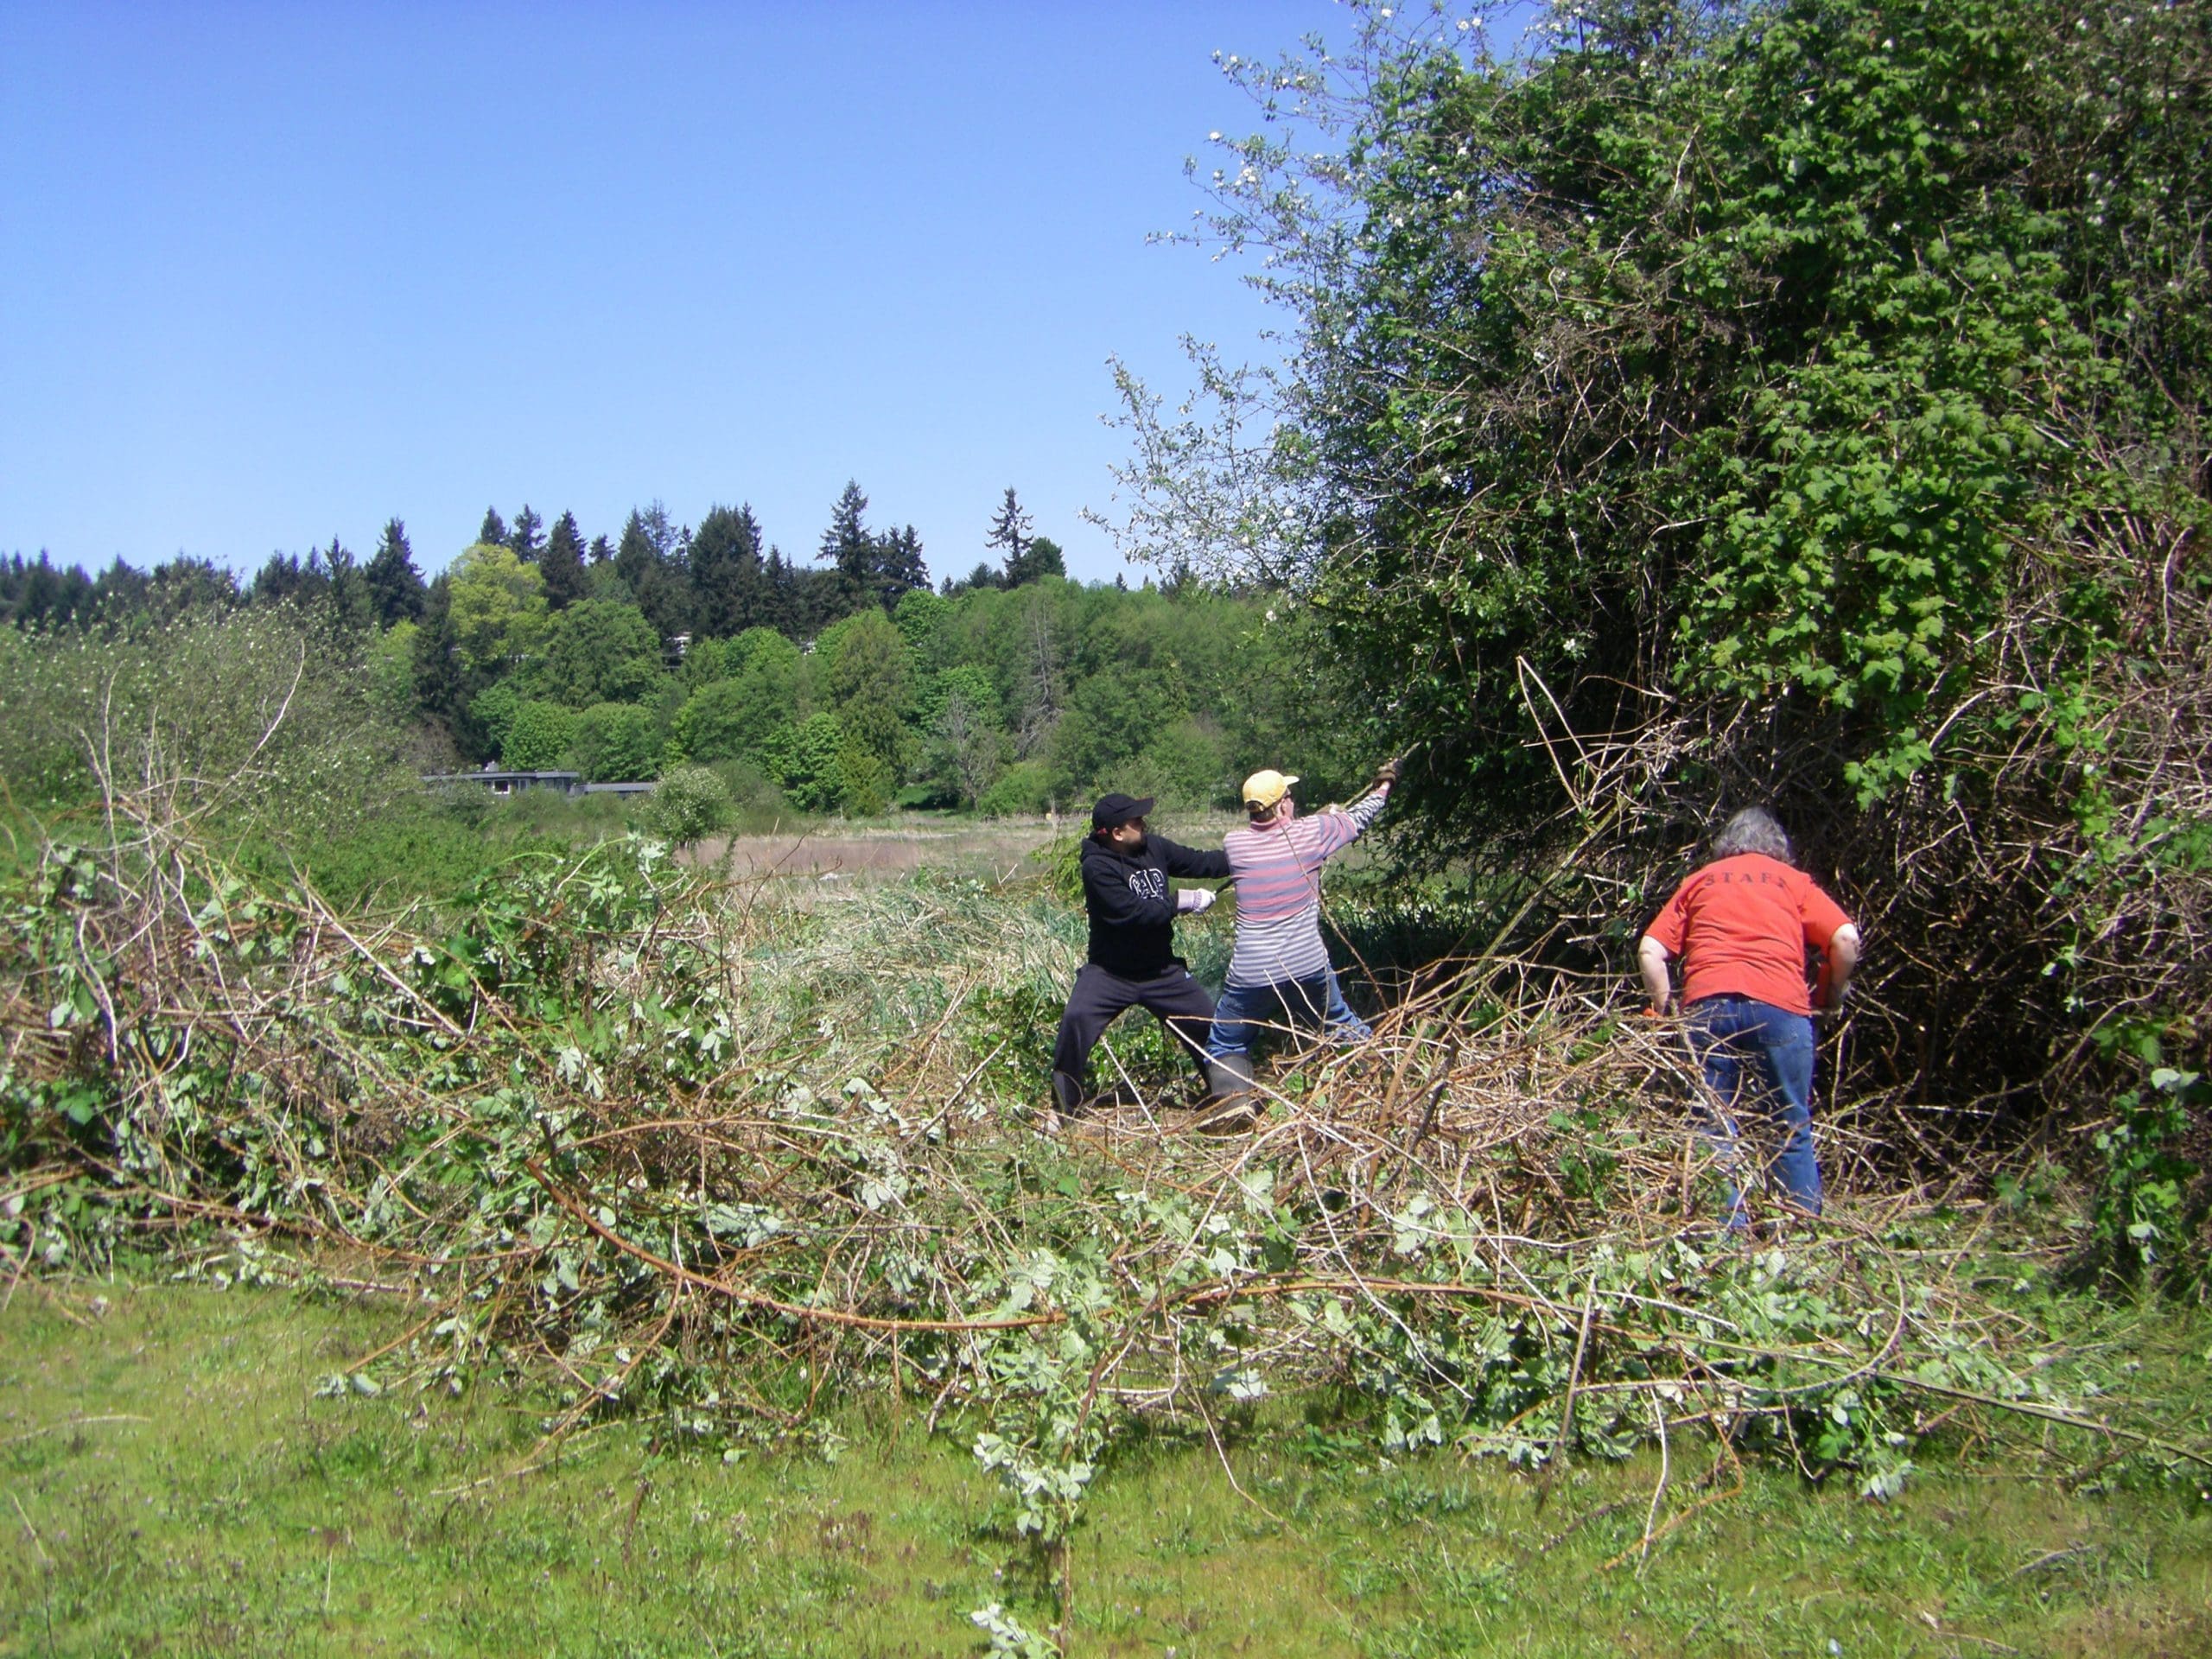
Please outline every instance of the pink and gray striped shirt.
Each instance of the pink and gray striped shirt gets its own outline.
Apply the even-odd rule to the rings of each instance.
[[[1331,965],[1319,929],[1320,870],[1326,860],[1355,840],[1379,815],[1389,795],[1387,784],[1348,808],[1329,807],[1313,816],[1229,831],[1224,841],[1236,896],[1236,935],[1226,985],[1249,988],[1318,977]]]

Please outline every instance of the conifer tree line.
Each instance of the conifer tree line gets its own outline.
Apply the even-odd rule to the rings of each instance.
[[[679,524],[659,502],[632,512],[618,536],[587,536],[574,514],[487,509],[474,542],[426,580],[402,520],[391,518],[365,560],[335,538],[303,556],[276,553],[245,582],[209,562],[181,556],[143,572],[119,560],[97,576],[39,560],[0,559],[0,612],[25,631],[154,629],[180,616],[281,607],[309,618],[360,661],[365,695],[391,721],[415,728],[426,765],[575,770],[593,780],[645,779],[678,765],[719,767],[744,787],[779,789],[798,810],[875,813],[899,802],[1009,814],[1071,805],[1108,786],[1193,805],[1224,800],[1245,771],[1283,759],[1282,741],[1344,721],[1311,718],[1327,702],[1298,613],[1269,611],[1257,596],[1179,580],[1164,589],[1069,582],[1063,553],[1007,487],[984,542],[997,556],[933,589],[916,527],[873,528],[863,489],[848,482],[809,562],[785,557],[747,505],[715,505],[694,525]],[[1305,741],[1308,775],[1329,769]]]

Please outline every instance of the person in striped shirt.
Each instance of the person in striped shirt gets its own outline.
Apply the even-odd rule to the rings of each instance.
[[[1243,791],[1249,823],[1225,836],[1224,847],[1236,896],[1235,940],[1225,985],[1209,1033],[1208,1050],[1215,1071],[1249,1085],[1249,1047],[1262,1025],[1277,1018],[1319,1022],[1332,1039],[1361,1040],[1372,1034],[1342,996],[1319,928],[1320,872],[1324,863],[1363,833],[1382,812],[1399,772],[1395,760],[1377,769],[1370,791],[1349,807],[1332,806],[1300,819],[1288,791],[1298,778],[1266,769],[1248,779]],[[1217,1074],[1216,1095],[1230,1092]]]

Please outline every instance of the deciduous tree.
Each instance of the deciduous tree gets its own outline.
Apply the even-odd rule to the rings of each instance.
[[[569,748],[575,730],[575,716],[570,710],[549,701],[534,699],[519,702],[507,727],[501,745],[501,763],[506,769],[522,771],[559,769]]]
[[[448,574],[452,626],[461,660],[470,674],[486,678],[517,666],[540,645],[547,613],[542,576],[535,567],[523,563],[508,546],[478,543],[458,555]]]
[[[658,772],[661,747],[658,725],[652,709],[633,702],[602,702],[584,709],[575,716],[568,761],[588,782],[624,782],[648,780]]]

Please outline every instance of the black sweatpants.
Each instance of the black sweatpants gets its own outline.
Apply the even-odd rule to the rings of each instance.
[[[1085,963],[1077,976],[1059,1027],[1052,1063],[1052,1090],[1060,1109],[1071,1112],[1089,1096],[1088,1065],[1090,1053],[1109,1024],[1129,1006],[1141,1006],[1161,1019],[1205,1076],[1205,1040],[1214,1014],[1214,1000],[1181,963],[1175,963],[1151,980],[1136,981],[1122,978],[1094,963]]]

